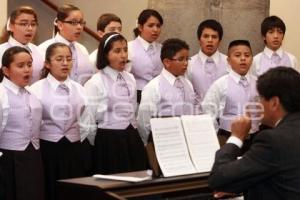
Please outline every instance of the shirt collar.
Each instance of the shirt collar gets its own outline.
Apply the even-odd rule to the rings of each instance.
[[[62,36],[58,33],[57,33],[55,37],[55,39],[57,42],[61,42],[69,46],[71,43],[71,42],[67,40]]]
[[[220,52],[218,50],[211,56],[209,57],[212,58],[215,63],[215,64],[219,63],[220,56]],[[205,63],[208,57],[207,55],[202,52],[202,50],[199,51],[199,56],[202,62]]]
[[[48,73],[47,78],[48,81],[52,89],[53,88],[56,92],[57,87],[61,84],[65,84],[70,90],[71,86],[71,83],[69,77],[64,81],[61,82],[56,79],[51,73]]]
[[[167,80],[171,85],[175,85],[174,84],[176,80],[176,79],[180,79],[182,82],[184,78],[184,76],[180,76],[176,77],[171,73],[164,68],[163,67],[162,74]]]
[[[156,42],[154,42],[150,43],[143,39],[142,37],[138,36],[137,38],[141,43],[145,51],[147,51],[151,43],[153,46],[154,51],[156,48]]]
[[[4,77],[2,82],[3,86],[7,87],[7,88],[13,92],[13,93],[17,95],[19,94],[21,89],[24,89],[30,93],[27,88],[28,87],[22,88],[11,81],[5,77]]]
[[[25,45],[19,42],[14,38],[11,36],[10,36],[8,40],[9,41],[7,42],[13,46],[19,46],[24,48],[28,50],[28,47],[31,52],[31,48],[30,50],[31,43],[28,43]]]
[[[117,81],[117,77],[119,73],[124,77],[124,73],[122,70],[121,72],[116,70],[113,68],[109,66],[107,66],[102,70],[107,74],[115,81]]]
[[[236,83],[240,83],[239,82],[242,76],[234,71],[235,70],[230,69],[229,73],[229,77],[230,75],[232,79],[233,77],[233,79]],[[247,77],[246,78],[249,83],[250,77],[249,72],[243,77]]]
[[[273,53],[279,54],[278,55],[281,59],[283,56],[283,49],[281,47],[275,51],[274,51],[267,47],[264,48],[264,52],[270,59]]]

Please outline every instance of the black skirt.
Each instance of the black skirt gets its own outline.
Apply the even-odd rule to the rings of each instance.
[[[92,162],[93,158],[92,156],[93,152],[93,145],[90,144],[87,138],[86,139],[82,141],[81,146],[82,150],[82,157],[84,168],[84,175],[87,176],[92,176],[94,174],[93,171],[93,166]]]
[[[142,141],[139,135],[137,130],[130,125],[124,130],[102,129],[98,129],[95,139],[94,154],[94,161],[93,159],[95,173],[107,174],[120,173],[125,172],[142,170],[146,169],[147,158],[144,146]]]
[[[43,168],[41,156],[40,151],[35,149],[31,143],[27,147],[24,151],[19,151],[0,149],[3,153],[1,160],[1,166],[3,173],[4,184],[5,190],[5,200],[44,200],[44,183]]]
[[[46,200],[56,200],[56,181],[60,179],[64,179],[71,178],[80,177],[84,176],[84,168],[82,160],[81,145],[80,141],[74,142],[70,142],[67,138],[63,137],[62,139],[57,142],[52,142],[44,140],[40,140],[41,146],[42,159],[44,164],[45,177],[46,193]]]
[[[142,96],[142,90],[137,90],[137,103],[140,104]]]
[[[5,182],[3,170],[2,167],[3,169],[2,165],[3,167],[2,161],[3,163],[2,158],[1,156],[0,159],[0,199],[5,199]]]

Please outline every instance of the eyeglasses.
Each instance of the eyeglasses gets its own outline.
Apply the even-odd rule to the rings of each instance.
[[[179,62],[188,62],[192,59],[190,57],[184,58],[186,57],[181,57],[177,58],[171,58],[170,60],[176,61]]]
[[[39,25],[38,24],[37,22],[27,23],[29,22],[22,22],[18,23],[13,23],[20,26],[23,28],[29,28],[30,27],[35,28]]]
[[[82,25],[80,26],[85,26],[86,25],[86,21],[62,21],[63,23],[67,23],[73,26]]]
[[[54,59],[53,60],[60,63],[64,63],[65,62],[70,63],[74,61],[74,59],[67,57],[68,58],[59,57]]]

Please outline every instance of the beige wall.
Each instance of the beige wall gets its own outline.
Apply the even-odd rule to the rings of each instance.
[[[300,34],[299,15],[300,1],[298,0],[271,0],[270,5],[270,15],[276,15],[280,17],[285,23],[287,28],[284,40],[284,46],[283,44],[284,49],[290,52],[296,56],[299,62],[300,60],[300,45],[299,38]]]
[[[7,0],[0,0],[0,14],[1,12],[0,19],[0,25],[1,29],[6,23],[7,17]]]
[[[132,0],[128,1],[124,0],[115,0],[111,1],[103,0],[86,1],[78,0],[66,0],[62,1],[54,0],[52,1],[59,4],[66,3],[73,3],[79,7],[82,8],[88,22],[89,27],[95,30],[97,17],[104,12],[111,12],[115,13],[121,17],[124,25],[123,29],[123,33],[130,41],[132,38],[132,29],[135,27],[136,19],[140,11],[148,7],[148,0]],[[270,15],[277,15],[285,21],[287,28],[287,30],[284,42],[284,48],[295,55],[300,62],[300,43],[298,42],[300,34],[300,26],[299,26],[297,13],[300,7],[300,0],[270,0]],[[44,19],[50,16],[55,15],[55,12],[51,12],[38,2],[30,0],[22,1],[22,3],[19,0],[9,1],[17,4],[28,4],[37,7],[37,10],[40,11],[39,16]],[[43,37],[49,38],[51,34],[51,22],[52,18],[50,17],[49,22],[44,24],[39,27],[40,37],[36,40],[41,41],[46,40]],[[0,0],[0,27],[2,28],[6,22],[7,4],[8,0]],[[90,51],[97,47],[97,43],[92,39],[93,42],[86,44]],[[82,38],[85,42],[85,37],[89,37],[87,35]]]

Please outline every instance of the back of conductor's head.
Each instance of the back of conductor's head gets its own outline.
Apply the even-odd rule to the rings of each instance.
[[[294,68],[280,66],[269,70],[265,73],[260,76],[257,81],[257,89],[260,96],[269,101],[272,97],[278,97],[282,106],[286,112],[290,113],[295,112],[300,112],[300,75]]]

